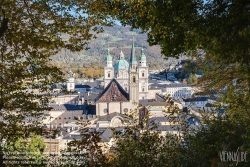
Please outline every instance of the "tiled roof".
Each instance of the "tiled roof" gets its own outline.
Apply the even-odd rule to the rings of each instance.
[[[97,102],[114,102],[129,101],[129,95],[115,79],[112,79],[105,89],[104,90],[95,100]]]
[[[190,102],[203,101],[207,101],[208,99],[208,97],[195,97],[193,98],[184,99],[182,100],[186,102]]]
[[[99,87],[98,86],[100,83],[100,81],[96,80],[93,82],[84,82],[84,84],[89,86],[93,88],[95,87]]]
[[[95,100],[98,95],[99,94],[94,94],[90,93],[89,96],[85,95],[84,97],[86,101],[88,98],[88,101],[95,101]]]
[[[79,105],[65,104],[57,105],[59,104],[51,104],[48,106],[53,108],[53,110],[63,111],[70,110],[81,110],[81,111],[85,109],[86,106],[84,105]]]
[[[75,85],[75,88],[92,88],[88,85]]]

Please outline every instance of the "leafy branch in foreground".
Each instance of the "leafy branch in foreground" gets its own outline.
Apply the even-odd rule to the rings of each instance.
[[[62,0],[57,1],[51,0],[40,0],[36,1],[26,0],[2,0],[0,3],[0,92],[0,143],[4,140],[9,141],[14,141],[20,137],[27,138],[32,131],[40,135],[43,124],[42,121],[48,115],[45,113],[51,109],[47,105],[51,97],[51,84],[64,81],[62,73],[58,68],[49,65],[50,56],[54,55],[63,49],[67,49],[73,51],[79,51],[83,49],[88,49],[87,45],[89,40],[95,37],[95,34],[103,31],[102,26],[106,26],[111,25],[112,21],[99,15],[92,15],[91,11],[98,6],[88,1],[85,4],[80,1]]]

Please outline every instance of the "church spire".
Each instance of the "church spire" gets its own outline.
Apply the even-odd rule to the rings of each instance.
[[[132,46],[130,60],[130,65],[132,69],[135,69],[137,64],[137,62],[135,56],[134,40],[134,35],[132,41]]]
[[[121,50],[119,59],[122,60],[124,60],[124,55],[122,51],[123,50]]]
[[[141,67],[145,67],[146,65],[146,57],[144,53],[143,45],[142,44],[141,50],[141,54],[139,58],[139,63],[140,61],[139,66]]]
[[[107,50],[108,54],[106,55],[110,55],[109,48],[109,43],[108,46]]]
[[[142,43],[141,51],[141,55],[144,55],[144,50],[143,52],[144,48],[143,50],[143,45]]]
[[[107,62],[106,67],[112,67],[112,58],[109,51],[109,45],[108,43],[107,54],[107,55],[105,59],[106,59],[106,64]]]

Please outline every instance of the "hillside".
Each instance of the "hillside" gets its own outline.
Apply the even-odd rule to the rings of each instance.
[[[65,72],[71,68],[73,72],[77,73],[77,77],[94,77],[94,75],[100,76],[103,74],[104,60],[107,53],[108,42],[109,46],[111,57],[112,55],[114,61],[117,60],[121,49],[125,55],[125,59],[128,60],[130,55],[132,41],[131,43],[132,36],[136,37],[135,38],[136,56],[140,56],[141,48],[143,45],[145,55],[147,56],[147,61],[150,69],[160,69],[164,68],[168,65],[168,61],[163,59],[161,55],[159,46],[150,46],[147,42],[147,34],[140,34],[139,30],[130,31],[130,27],[115,26],[113,27],[105,27],[104,33],[98,34],[96,39],[93,39],[88,46],[91,49],[85,50],[78,52],[72,52],[64,50],[57,55],[52,57],[52,64],[56,65],[61,68]]]

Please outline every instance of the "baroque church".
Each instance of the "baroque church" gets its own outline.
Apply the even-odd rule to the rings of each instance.
[[[99,116],[110,115],[108,114],[117,113],[122,114],[128,111],[137,107],[140,100],[141,101],[146,101],[148,94],[148,67],[146,63],[146,57],[143,51],[143,48],[141,48],[141,55],[139,55],[139,59],[137,61],[135,53],[134,40],[133,40],[129,62],[125,61],[125,56],[121,50],[121,52],[117,61],[113,64],[112,57],[110,54],[108,48],[108,53],[106,57],[106,63],[104,71],[104,89],[102,93],[95,99],[96,105],[96,114]]]
[[[141,54],[139,57],[139,63],[137,63],[135,52],[134,41],[133,41],[129,63],[125,60],[125,56],[122,51],[120,52],[119,59],[113,65],[112,58],[108,49],[108,54],[106,57],[106,65],[104,71],[104,85],[105,89],[112,79],[114,79],[122,86],[124,90],[130,94],[130,95],[135,94],[133,93],[138,92],[135,101],[147,99],[148,89],[148,67],[146,63],[146,57],[143,51],[143,48],[141,48]],[[135,87],[132,93],[132,94],[129,93],[133,90],[131,90],[130,91],[130,86],[132,86],[131,89]],[[135,81],[136,82],[131,82],[131,81]]]

